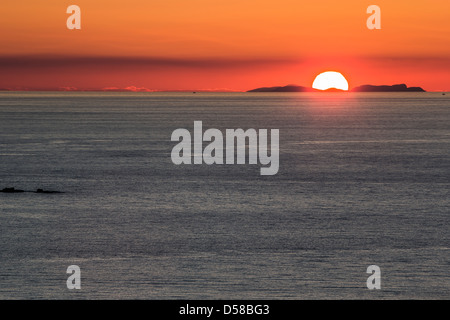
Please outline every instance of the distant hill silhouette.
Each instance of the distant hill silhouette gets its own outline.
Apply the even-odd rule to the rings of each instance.
[[[288,85],[284,86],[266,87],[264,87],[258,88],[247,91],[248,92],[312,92],[316,91],[316,90],[312,88],[294,85]]]
[[[35,191],[27,191],[19,189],[15,189],[14,187],[6,187],[8,188],[2,188],[4,189],[0,190],[0,193],[22,193],[26,192],[39,193],[52,194],[59,193],[63,193],[65,192],[57,191],[51,191],[40,189],[40,188]]]
[[[397,84],[392,86],[386,85],[364,85],[357,87],[354,88],[350,91],[355,92],[426,92],[425,90],[420,87],[409,87],[408,88],[406,84]]]
[[[381,86],[373,85],[364,85],[354,88],[348,91],[357,92],[426,92],[425,90],[419,87],[408,87],[404,84],[397,84],[392,86],[386,85],[379,85]],[[331,88],[327,90],[319,90],[308,87],[293,85],[289,85],[285,86],[263,87],[250,90],[246,92],[345,92],[339,89]]]

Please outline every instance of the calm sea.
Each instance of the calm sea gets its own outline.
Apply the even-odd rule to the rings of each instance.
[[[450,96],[437,93],[280,94],[260,93],[24,93],[0,92],[0,188],[59,190],[64,194],[0,193],[0,299],[345,299],[450,299]],[[260,165],[173,165],[170,154],[175,143],[170,140],[172,132],[179,127],[193,131],[193,121],[203,121],[203,129],[280,129],[280,170],[275,176],[260,176]],[[67,290],[68,265],[78,265],[81,269],[81,290]],[[367,290],[368,265],[378,265],[381,270],[381,290]]]

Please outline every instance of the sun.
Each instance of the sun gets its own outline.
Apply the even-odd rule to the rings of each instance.
[[[321,73],[320,73],[315,79],[312,85],[313,89],[324,90],[330,89],[332,88],[347,91],[349,87],[348,83],[346,79],[341,73],[333,71],[329,71]]]

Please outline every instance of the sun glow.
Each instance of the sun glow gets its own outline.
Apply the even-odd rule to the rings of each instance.
[[[344,76],[341,73],[333,71],[328,71],[320,74],[316,77],[312,85],[314,89],[324,90],[331,89],[337,89],[347,91],[349,87],[348,83]]]

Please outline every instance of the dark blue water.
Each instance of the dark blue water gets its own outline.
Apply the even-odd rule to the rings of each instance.
[[[11,187],[27,190],[60,190],[64,194],[0,193],[0,299],[67,299],[75,298],[92,299],[374,299],[389,298],[450,299],[450,212],[450,99],[437,93],[381,94],[255,94],[76,93],[0,93],[0,188]],[[204,129],[280,129],[280,170],[275,176],[260,176],[260,165],[173,165],[170,155],[175,143],[169,139],[176,128],[193,129],[193,122],[202,120]],[[66,268],[74,264],[81,268],[82,290],[68,291]],[[368,290],[366,268],[373,263],[381,268],[381,290]]]

